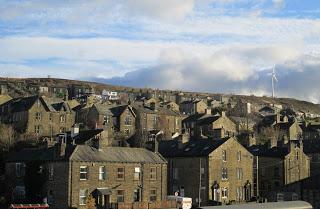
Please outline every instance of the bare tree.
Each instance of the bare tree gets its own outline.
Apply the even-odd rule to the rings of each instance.
[[[96,204],[95,199],[91,193],[88,197],[87,202],[87,209],[96,209]]]
[[[0,125],[0,145],[3,149],[4,151],[8,152],[15,142],[15,139],[16,133],[11,125],[1,124]]]

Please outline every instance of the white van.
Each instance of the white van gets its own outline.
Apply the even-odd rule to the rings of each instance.
[[[180,209],[191,209],[192,205],[192,198],[185,197],[175,196],[167,196],[167,200],[176,200],[177,204],[177,207]]]

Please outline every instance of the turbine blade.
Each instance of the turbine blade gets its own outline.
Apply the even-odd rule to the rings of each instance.
[[[273,75],[273,77],[276,81],[277,83],[278,81],[278,80],[276,76],[277,75]]]

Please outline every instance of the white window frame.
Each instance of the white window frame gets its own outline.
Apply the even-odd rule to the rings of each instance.
[[[222,150],[222,161],[225,162],[227,161],[227,154],[226,150]]]
[[[117,180],[124,180],[125,178],[125,168],[123,167],[118,167],[117,170]],[[123,175],[123,177],[121,178],[119,178],[119,175]],[[120,171],[119,173],[119,169],[122,169],[121,173]]]
[[[79,178],[80,180],[85,181],[83,180],[88,180],[88,166],[80,166],[80,170],[80,172],[78,173],[80,173]],[[81,178],[81,174],[85,174],[85,178]],[[85,171],[82,171],[81,169],[83,169],[84,167]]]
[[[41,121],[42,117],[42,116],[41,112],[36,112],[36,118],[35,116],[36,121]]]
[[[241,152],[240,149],[237,153],[237,158],[238,162],[240,162],[242,158]]]
[[[99,166],[99,180],[105,180],[106,178],[106,167],[104,166]]]
[[[150,167],[150,180],[157,180],[157,167]]]
[[[139,167],[135,167],[134,170],[134,179],[135,181],[139,181],[141,177],[141,168]]]
[[[151,190],[150,188],[149,200],[150,202],[154,202],[157,201],[157,189],[156,188],[152,188]],[[153,192],[154,190],[154,194]]]
[[[224,167],[221,169],[221,176],[222,180],[228,180],[228,168]],[[223,176],[226,175],[226,177]]]
[[[25,174],[25,164],[23,163],[19,163],[21,162],[15,164],[15,169],[16,177],[21,178],[19,177],[23,177]]]
[[[228,198],[228,189],[229,188],[225,187],[221,189],[221,197],[224,199]]]
[[[117,202],[119,203],[120,202],[124,202],[125,200],[125,190],[117,190]],[[119,191],[122,191],[123,193],[124,194],[119,194]],[[121,201],[119,201],[119,198],[121,198]]]
[[[79,192],[79,205],[86,205],[88,196],[88,189],[80,189]]]

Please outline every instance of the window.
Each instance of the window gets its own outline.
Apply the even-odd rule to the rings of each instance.
[[[222,180],[227,180],[228,178],[228,173],[227,168],[222,168]]]
[[[237,160],[240,161],[241,161],[241,156],[242,158],[241,153],[241,151],[238,151],[237,154]]]
[[[61,133],[65,133],[66,132],[66,128],[64,127],[60,127],[59,132]]]
[[[25,164],[23,163],[16,163],[15,165],[16,177],[23,177],[25,174]]]
[[[280,177],[280,172],[279,167],[274,167],[274,177],[276,178]]]
[[[100,166],[99,169],[99,180],[105,180],[106,178],[106,170],[105,166]]]
[[[225,163],[227,160],[226,150],[223,150],[222,153],[222,159]]]
[[[156,180],[157,178],[157,173],[156,175],[157,171],[156,173],[156,167],[150,167],[150,180]]]
[[[124,190],[117,190],[117,202],[119,203],[120,202],[124,202]]]
[[[135,167],[134,170],[134,180],[140,180],[140,171],[141,173],[140,167]]]
[[[80,180],[87,180],[88,178],[88,167],[86,166],[80,166]]]
[[[155,202],[157,199],[156,189],[151,189],[150,192],[150,200],[151,202]]]
[[[64,123],[66,120],[66,115],[60,115],[60,123]]]
[[[299,153],[300,152],[296,151],[296,160],[299,160]]]
[[[125,172],[123,167],[119,168],[117,168],[117,180],[124,180],[124,173],[125,175],[124,171]]]
[[[82,189],[84,190],[80,189],[79,194],[79,204],[82,205],[86,205],[88,193],[88,190],[86,189]]]
[[[126,135],[129,135],[130,133],[130,129],[125,129],[125,131],[124,131]]]
[[[243,187],[237,187],[236,190],[237,196],[237,200],[239,200],[240,201],[244,199],[243,196]]]
[[[222,188],[221,190],[221,194],[222,198],[228,198],[228,188]]]
[[[41,132],[41,126],[40,125],[36,125],[35,128],[35,132],[36,134],[40,134]]]
[[[153,127],[156,128],[157,124],[157,118],[156,114],[153,118]]]
[[[35,116],[35,117],[37,121],[41,121],[41,115],[42,117],[41,112],[37,112]]]
[[[266,175],[266,171],[265,167],[262,167],[261,170],[261,176],[265,177],[264,176]]]
[[[140,189],[135,189],[134,192],[133,196],[134,202],[139,202],[140,200]]]
[[[240,180],[243,178],[243,172],[242,168],[238,168],[236,169],[237,173],[237,179]]]
[[[53,164],[49,164],[48,173],[48,178],[51,182],[54,178],[54,168]]]
[[[125,122],[124,120],[125,125],[132,125],[131,115],[128,114],[125,118]]]
[[[51,112],[49,115],[49,120],[52,121],[52,117],[53,117]]]
[[[173,168],[173,178],[174,180],[178,180],[179,178],[179,173],[178,175],[179,171],[178,173],[178,168]]]
[[[48,195],[47,202],[49,205],[54,203],[54,197],[53,190],[49,190]]]
[[[280,202],[284,201],[284,194],[282,193],[277,193],[277,202]]]

